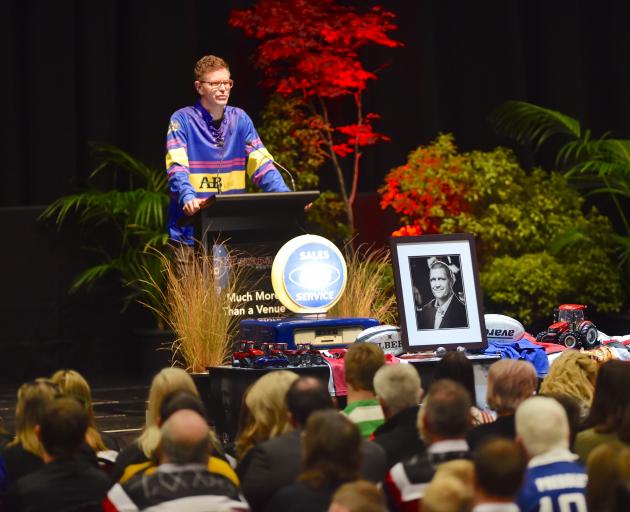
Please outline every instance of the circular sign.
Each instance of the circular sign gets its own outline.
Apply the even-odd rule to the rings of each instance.
[[[322,237],[314,235],[302,235],[287,242],[278,252],[274,260],[271,273],[272,283],[276,296],[286,308],[296,313],[324,313],[332,307],[340,298],[345,288],[347,276],[347,270],[344,258],[338,248],[330,241]]]

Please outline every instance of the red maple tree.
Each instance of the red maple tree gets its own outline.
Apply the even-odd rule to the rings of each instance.
[[[230,24],[241,29],[248,35],[261,41],[256,53],[256,62],[263,72],[265,85],[284,95],[300,95],[311,116],[318,119],[313,125],[320,127],[320,135],[337,175],[341,197],[346,207],[349,225],[354,226],[352,207],[357,193],[361,148],[390,138],[373,130],[372,122],[379,118],[379,114],[363,112],[362,94],[369,80],[377,80],[377,74],[364,68],[359,56],[359,50],[369,44],[394,48],[403,44],[389,37],[389,32],[397,28],[394,14],[374,5],[363,13],[353,6],[339,5],[333,0],[259,0],[250,9],[232,11]],[[345,97],[351,98],[356,109],[356,121],[333,124],[330,113],[330,102]],[[339,159],[353,155],[349,192],[346,183],[346,175]]]

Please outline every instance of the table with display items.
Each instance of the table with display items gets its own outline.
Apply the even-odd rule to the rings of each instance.
[[[209,422],[214,425],[217,433],[225,445],[230,445],[235,439],[238,429],[243,397],[247,389],[262,376],[267,373],[284,369],[292,371],[301,376],[310,376],[321,380],[325,386],[329,388],[330,370],[327,364],[320,366],[300,366],[296,367],[256,369],[248,368],[238,368],[229,366],[209,367],[205,384],[200,391],[207,409]],[[476,392],[477,405],[483,409],[486,405],[487,372],[491,364],[501,358],[497,355],[467,355],[473,364]],[[441,360],[438,356],[409,360],[419,373],[423,387],[426,391],[431,384],[437,363]],[[344,408],[346,404],[346,396],[335,396],[338,408]]]

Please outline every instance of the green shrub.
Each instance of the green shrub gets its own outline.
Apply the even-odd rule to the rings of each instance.
[[[506,313],[526,323],[550,317],[553,307],[563,302],[577,302],[587,304],[602,312],[618,311],[622,303],[622,290],[619,270],[614,261],[613,233],[609,220],[594,209],[584,214],[584,199],[568,183],[562,174],[537,168],[528,173],[521,167],[512,151],[501,147],[488,151],[457,152],[452,135],[440,135],[435,141],[412,152],[406,165],[395,169],[386,177],[386,184],[395,183],[395,194],[390,187],[381,189],[389,204],[404,204],[403,221],[414,226],[431,225],[436,232],[447,233],[467,232],[476,235],[481,284],[484,292],[487,312]],[[408,204],[431,193],[431,208],[415,209]],[[435,190],[449,193],[436,194]]]

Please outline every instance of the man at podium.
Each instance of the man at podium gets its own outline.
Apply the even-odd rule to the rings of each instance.
[[[231,90],[234,85],[227,62],[219,57],[209,55],[203,57],[196,63],[194,71],[195,78],[194,86],[200,97],[194,105],[180,109],[171,116],[166,139],[166,167],[170,192],[170,200],[167,219],[170,240],[185,245],[193,245],[193,226],[178,226],[178,220],[184,215],[194,215],[203,205],[203,201],[217,194],[245,193],[246,173],[258,187],[267,192],[286,192],[290,191],[273,163],[273,158],[262,143],[248,115],[241,109],[227,105]]]

